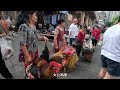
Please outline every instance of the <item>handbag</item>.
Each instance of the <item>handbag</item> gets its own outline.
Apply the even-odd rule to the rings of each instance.
[[[20,52],[18,58],[19,62],[25,62],[24,58],[24,54],[20,48]],[[28,38],[29,32],[27,30],[27,40]],[[26,45],[26,47],[27,47],[27,46]]]
[[[20,48],[20,53],[18,58],[19,62],[24,62],[25,61],[24,58],[24,54],[21,50]]]

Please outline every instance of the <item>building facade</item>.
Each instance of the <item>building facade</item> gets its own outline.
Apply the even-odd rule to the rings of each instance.
[[[103,11],[99,12],[96,13],[97,20],[105,20],[106,18],[106,13]]]
[[[72,20],[75,18],[77,18],[79,22],[79,26],[80,25],[86,24],[88,26],[92,26],[93,25],[95,20],[96,20],[96,16],[94,11],[69,11],[69,14],[73,15],[72,16]],[[72,22],[71,21],[71,23],[72,23]]]
[[[87,24],[85,25],[89,26],[93,25],[93,24],[96,19],[96,16],[94,11],[58,11],[65,14],[66,28],[68,29],[74,18],[77,18],[79,22],[79,25]],[[0,11],[0,15],[6,18],[9,16],[11,16],[13,20],[16,20],[17,16],[19,11]],[[44,17],[39,16],[42,18]],[[45,11],[40,11],[43,12]]]

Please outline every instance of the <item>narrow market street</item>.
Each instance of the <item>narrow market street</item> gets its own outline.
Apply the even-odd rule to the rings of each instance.
[[[98,79],[98,77],[99,71],[101,67],[100,56],[101,45],[102,44],[98,45],[93,56],[92,61],[91,63],[83,61],[84,60],[81,60],[77,62],[77,66],[76,69],[68,73],[67,72],[67,77],[62,77],[62,79]],[[6,65],[9,69],[12,74],[13,74],[15,80],[16,79],[24,79],[24,74],[25,76],[23,63],[18,61],[19,45],[18,37],[13,37],[12,40],[12,42],[14,50],[14,55],[11,59],[6,61]],[[39,42],[39,52],[41,52],[44,48],[44,42]],[[53,54],[52,49],[52,43],[48,43],[48,47],[51,52],[51,56]],[[0,79],[5,79],[1,76],[0,74]]]
[[[99,79],[99,73],[102,67],[106,68],[107,72],[104,78],[104,70],[100,72],[100,77],[104,79],[113,79],[113,76],[120,76],[120,70],[118,65],[120,65],[120,55],[119,57],[120,50],[119,46],[120,43],[118,38],[120,30],[119,24],[120,24],[120,11],[36,11],[0,11],[0,33],[1,43],[0,47],[1,49],[0,58],[2,59],[0,63],[0,79],[36,79],[42,78],[49,79],[47,78],[55,79],[54,75],[57,76],[57,79]],[[47,44],[48,48],[49,49],[45,48],[45,42],[43,41],[48,41],[49,38],[49,42]],[[62,47],[67,44],[65,43],[69,44],[66,48]],[[77,55],[81,54],[78,61]],[[10,51],[14,50],[14,56]],[[101,63],[101,53],[102,55],[102,66]],[[8,40],[12,41],[12,47],[11,44]],[[23,61],[23,58],[26,63],[18,61]],[[53,45],[54,46],[55,53],[53,51]],[[50,58],[48,56],[50,50]],[[70,44],[74,47],[69,47]],[[10,54],[13,56],[9,58]],[[27,64],[31,67],[28,67],[26,65]],[[19,52],[21,47],[21,53]],[[40,62],[38,58],[40,56]],[[6,69],[6,65],[9,70]],[[41,39],[42,41],[37,42]],[[25,68],[27,68],[26,71],[25,73]],[[104,38],[102,37],[104,33]],[[51,60],[50,62],[47,60]],[[45,62],[48,61],[49,63]],[[116,32],[113,31],[116,30]],[[112,27],[114,28],[109,28]],[[101,49],[102,46],[102,51]],[[39,52],[39,56],[38,55]],[[26,76],[25,75],[26,72]],[[13,78],[12,77],[13,74]]]

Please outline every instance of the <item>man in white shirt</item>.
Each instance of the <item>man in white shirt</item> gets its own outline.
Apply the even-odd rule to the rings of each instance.
[[[101,51],[101,58],[102,64],[102,68],[100,72],[99,77],[102,79],[113,79],[119,76],[120,76],[120,18],[119,16],[118,23],[119,24],[117,24],[113,26],[112,26],[106,30],[103,36],[103,43]]]
[[[78,20],[76,19],[74,19],[72,24],[70,25],[69,30],[69,35],[70,41],[70,45],[72,45],[72,42],[75,41],[76,36],[77,36],[79,31],[77,23],[78,23]]]

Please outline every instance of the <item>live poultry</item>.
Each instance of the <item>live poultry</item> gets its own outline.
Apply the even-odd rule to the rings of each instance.
[[[79,59],[76,53],[74,53],[74,54],[70,59],[68,64],[66,68],[67,70],[67,72],[69,72],[76,68],[76,66],[75,66]]]
[[[66,48],[63,52],[64,58],[65,56],[66,63],[65,67],[67,72],[68,72],[74,69],[75,67],[76,62],[79,60],[77,55],[76,52],[75,48],[71,46],[70,46],[66,47]]]
[[[64,67],[66,63],[66,60],[63,58],[59,56],[53,56],[55,57],[50,60],[53,61],[54,61],[60,64],[61,64],[62,68],[61,66],[60,71],[61,73],[64,72],[65,67],[64,69]]]
[[[37,59],[35,62],[28,66],[27,70],[26,79],[31,79],[29,75],[28,74],[32,73],[30,74],[34,76],[34,79],[57,79],[58,77],[54,75],[58,75],[60,72],[61,67],[62,69],[62,65],[54,61],[52,61],[49,63],[45,60],[44,59],[40,60]]]
[[[45,60],[49,63],[50,62],[49,57],[50,52],[47,46],[47,43],[45,43],[45,49],[43,50],[41,56],[40,54],[40,58]]]
[[[53,61],[57,59],[56,58],[60,57],[61,58],[65,58],[63,56],[63,52],[66,47],[65,46],[63,47],[56,53],[51,56],[50,59],[51,60]]]
[[[61,72],[64,72],[64,69],[71,66],[73,66],[74,60],[73,63],[71,64],[71,61],[70,60],[72,60],[72,56],[73,56],[73,54],[75,53],[75,49],[73,47],[70,46],[65,46],[60,49],[60,51],[54,54],[50,57],[50,61],[54,61],[59,63],[62,64],[63,67],[61,68]],[[76,61],[75,61],[76,62]],[[70,64],[69,64],[70,63]],[[69,66],[68,66],[69,65]]]
[[[41,78],[44,79],[53,79],[58,77],[54,77],[54,74],[58,74],[60,71],[61,66],[62,68],[61,64],[57,63],[58,62],[53,61],[49,63],[46,62],[46,64],[44,60],[41,60],[37,65],[41,70],[40,69],[41,74]]]

